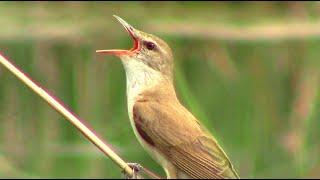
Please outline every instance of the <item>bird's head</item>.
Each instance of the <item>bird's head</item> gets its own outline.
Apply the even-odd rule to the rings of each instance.
[[[145,65],[153,70],[159,72],[165,76],[171,79],[172,78],[173,60],[172,52],[169,46],[161,39],[154,35],[143,32],[134,28],[125,21],[118,16],[114,15],[115,18],[122,24],[133,40],[133,47],[129,50],[116,49],[104,50],[98,50],[95,52],[102,54],[116,55],[116,56],[120,57],[124,64],[132,64],[133,60],[135,64],[141,64],[141,66]],[[132,66],[128,68],[134,68]]]

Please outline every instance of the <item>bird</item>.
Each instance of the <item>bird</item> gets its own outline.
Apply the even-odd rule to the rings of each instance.
[[[224,178],[236,179],[240,178],[227,155],[219,145],[216,139],[194,115],[184,107],[177,97],[174,85],[174,59],[172,51],[168,44],[158,36],[141,31],[135,28],[118,16],[113,15],[122,25],[129,34],[133,40],[133,47],[128,50],[118,49],[100,50],[96,50],[97,53],[117,56],[121,59],[126,75],[126,84],[127,104],[129,119],[135,135],[142,146],[156,162],[160,164],[164,170],[168,179],[181,179],[185,178],[200,179],[226,179]]]

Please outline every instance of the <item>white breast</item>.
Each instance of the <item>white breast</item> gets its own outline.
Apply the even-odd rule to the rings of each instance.
[[[122,60],[126,72],[127,86],[127,95],[128,111],[130,122],[136,136],[140,143],[147,151],[152,157],[165,167],[166,167],[168,162],[165,160],[163,156],[148,144],[143,139],[139,134],[134,124],[133,115],[133,107],[136,97],[147,88],[149,88],[155,85],[161,81],[162,76],[159,72],[154,70],[148,66],[141,62],[133,59],[128,59],[125,57],[123,57]]]
[[[162,77],[161,73],[157,71],[154,70],[148,66],[141,62],[134,59],[130,59],[127,57],[122,57],[122,62],[124,66],[126,74],[127,86],[127,91],[128,109],[130,113],[132,111],[132,107],[135,100],[138,95],[147,88],[149,88],[159,83]]]

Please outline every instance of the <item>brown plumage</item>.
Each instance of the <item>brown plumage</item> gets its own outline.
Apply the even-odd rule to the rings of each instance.
[[[155,87],[140,94],[133,107],[133,115],[135,124],[143,133],[142,137],[146,136],[145,141],[156,148],[173,164],[177,167],[177,171],[182,171],[193,178],[236,178],[238,177],[226,155],[218,145],[215,139],[206,131],[198,120],[186,109],[182,106],[174,94],[168,89],[164,89],[160,87]]]
[[[239,178],[227,156],[214,138],[204,127],[178,100],[175,91],[173,83],[173,56],[170,47],[161,39],[153,35],[135,29],[119,17],[116,17],[126,29],[134,40],[134,47],[129,50],[100,50],[96,52],[116,55],[120,57],[126,71],[127,85],[128,108],[129,118],[135,134],[141,144],[153,158],[159,162],[166,172],[168,178]]]

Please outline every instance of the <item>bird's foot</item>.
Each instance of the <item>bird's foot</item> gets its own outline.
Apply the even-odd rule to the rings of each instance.
[[[132,168],[133,172],[133,175],[131,176],[129,175],[124,172],[126,180],[127,179],[136,179],[141,178],[140,173],[140,172],[143,168],[140,164],[136,163],[127,163],[130,168]]]

